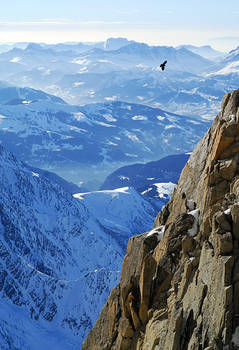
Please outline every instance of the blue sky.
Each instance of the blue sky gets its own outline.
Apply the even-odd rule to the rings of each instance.
[[[121,0],[117,2],[112,0],[12,0],[1,3],[0,24],[0,42],[17,41],[58,42],[67,41],[100,41],[110,37],[125,37],[139,41],[144,41],[150,44],[175,46],[181,44],[189,44],[199,45],[210,44],[220,50],[229,50],[239,45],[239,0],[233,0],[162,0]]]

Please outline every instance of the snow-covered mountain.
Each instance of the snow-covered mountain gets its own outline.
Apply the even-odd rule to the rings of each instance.
[[[178,115],[164,111],[160,109],[137,104],[118,102],[111,102],[81,106],[72,106],[62,103],[61,100],[55,102],[51,97],[42,100],[39,96],[39,100],[19,100],[18,104],[8,104],[0,105],[0,142],[21,159],[27,161],[30,165],[52,171],[72,182],[85,186],[89,188],[89,181],[94,181],[90,189],[97,189],[97,187],[109,173],[122,166],[130,163],[151,161],[170,154],[181,153],[192,149],[209,126],[208,121]]]
[[[220,79],[222,80],[229,79],[230,83],[238,84],[239,82],[239,47],[236,48],[236,49],[229,52],[229,54],[224,57],[219,63],[214,66],[212,72],[207,72],[209,73],[205,76],[212,77],[215,79]]]
[[[59,350],[78,349],[82,340],[94,323],[112,287],[118,282],[121,263],[128,238],[133,234],[150,228],[155,217],[155,209],[141,196],[136,191],[127,189],[96,193],[72,196],[61,187],[38,173],[32,171],[23,163],[0,145],[0,264],[1,268],[0,277],[0,343],[3,350],[13,349],[18,350],[26,349],[33,350],[48,349]],[[135,220],[130,225],[133,216]],[[102,209],[97,211],[93,207]]]
[[[118,240],[122,242],[122,247],[126,249],[125,243],[126,243],[130,232],[133,236],[134,233],[142,233],[146,227],[151,227],[153,221],[159,210],[152,210],[152,208],[143,196],[139,196],[138,192],[134,188],[124,187],[112,190],[106,190],[75,194],[74,197],[83,201],[92,215],[97,215],[103,225],[108,229],[118,233]],[[162,189],[161,193],[163,193]]]

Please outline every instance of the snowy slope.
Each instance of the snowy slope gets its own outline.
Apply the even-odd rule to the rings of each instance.
[[[208,72],[206,76],[215,78],[220,79],[227,79],[232,83],[236,84],[235,83],[239,81],[239,47],[235,48],[237,49],[231,51],[217,64],[213,68],[212,72]]]
[[[78,349],[82,341],[94,323],[111,289],[118,281],[121,262],[124,255],[128,238],[141,229],[145,231],[151,227],[154,217],[154,209],[133,190],[121,190],[123,197],[103,195],[100,199],[89,194],[82,199],[73,197],[61,187],[38,173],[32,171],[0,145],[0,272],[0,342],[2,350],[19,349],[43,350],[47,348],[55,350]],[[126,217],[122,207],[122,202],[126,211],[131,205],[134,201],[134,209],[128,213],[138,219],[127,228],[131,217]],[[93,205],[101,207],[106,206],[103,212],[94,210]]]
[[[141,233],[151,227],[155,217],[157,214],[157,210],[154,210],[150,203],[143,198],[143,196],[139,196],[138,192],[132,188],[126,187],[113,190],[97,191],[92,192],[75,194],[74,197],[83,201],[92,215],[96,215],[97,212],[97,217],[101,218],[101,223],[110,230],[118,230],[118,236],[120,241],[122,241],[122,246],[125,247],[125,243],[130,232],[132,235]]]

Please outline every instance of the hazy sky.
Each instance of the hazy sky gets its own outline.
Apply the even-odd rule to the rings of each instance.
[[[123,37],[151,44],[175,46],[181,44],[191,44],[198,45],[211,44],[215,48],[227,51],[239,46],[239,0],[130,0],[15,0],[1,1],[0,26],[0,42],[26,41],[49,42],[78,41],[102,41],[109,37]]]

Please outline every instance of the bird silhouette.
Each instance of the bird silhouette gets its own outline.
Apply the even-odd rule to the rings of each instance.
[[[166,63],[167,63],[167,60],[165,60],[160,66],[160,67],[162,70],[163,71],[164,71]]]

